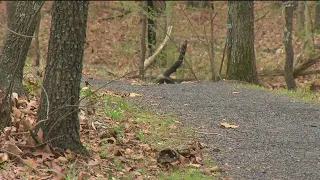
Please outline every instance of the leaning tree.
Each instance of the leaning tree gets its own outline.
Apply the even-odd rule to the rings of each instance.
[[[229,1],[228,4],[228,37],[228,48],[227,52],[228,57],[227,68],[227,75],[228,79],[237,80],[243,81],[251,83],[258,84],[255,55],[254,46],[254,22],[253,1]]]
[[[23,76],[23,71],[27,55],[32,39],[37,23],[37,18],[39,18],[40,10],[45,1],[19,1],[14,15],[11,24],[8,26],[10,27],[9,32],[6,36],[5,40],[5,44],[0,58],[0,83],[3,87],[8,88],[11,83],[13,86],[13,90],[21,94],[25,94],[24,89],[22,84]]]
[[[62,152],[67,149],[80,154],[88,155],[87,151],[82,144],[80,140],[79,129],[78,106],[79,102],[80,86],[82,71],[82,63],[86,38],[86,32],[88,13],[88,1],[54,1],[52,9],[52,22],[50,32],[50,38],[48,48],[48,53],[45,72],[43,85],[44,89],[41,94],[40,107],[38,113],[38,121],[42,130],[44,135],[44,139],[48,142],[50,146],[58,148]]]
[[[5,127],[10,121],[10,109],[8,101],[9,94],[14,91],[23,96],[25,93],[22,82],[23,80],[23,71],[29,47],[30,46],[35,29],[38,17],[39,17],[41,7],[44,3],[44,1],[19,1],[14,14],[11,12],[10,17],[8,17],[8,33],[6,34],[4,46],[2,53],[0,57],[0,118],[1,128]],[[7,9],[10,11],[14,11],[14,7]]]

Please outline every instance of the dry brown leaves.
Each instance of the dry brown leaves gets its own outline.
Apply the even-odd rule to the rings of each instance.
[[[41,128],[35,136],[40,143],[45,145],[40,146],[36,144],[29,131],[34,129],[36,122],[36,115],[39,104],[39,100],[35,98],[30,100],[19,98],[17,93],[13,93],[12,98],[13,103],[12,112],[12,126],[5,128],[4,133],[1,134],[0,151],[0,166],[7,171],[0,171],[0,179],[18,179],[23,177],[29,179],[63,179],[67,177],[72,177],[80,180],[85,179],[95,179],[99,178],[106,179],[125,178],[138,179],[157,179],[157,176],[160,172],[167,171],[173,166],[183,166],[188,167],[201,168],[201,172],[208,175],[214,175],[215,170],[206,169],[204,165],[204,159],[201,151],[202,147],[201,143],[197,141],[172,149],[168,147],[162,150],[145,138],[153,135],[150,122],[138,122],[134,118],[129,116],[118,120],[112,119],[102,114],[97,114],[89,115],[83,110],[79,113],[81,140],[86,145],[91,155],[90,159],[82,158],[67,150],[63,156],[44,144],[43,132]],[[124,97],[133,98],[143,96],[139,94],[115,92],[108,91],[100,94],[101,97],[106,94],[119,97]],[[180,128],[175,125],[169,125],[169,131],[176,131]],[[170,140],[171,137],[162,137],[163,139]],[[149,173],[141,173],[145,171]]]

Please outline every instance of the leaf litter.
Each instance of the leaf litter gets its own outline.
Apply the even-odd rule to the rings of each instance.
[[[143,95],[132,93],[128,93],[110,92],[106,91],[97,95],[96,101],[97,109],[94,114],[89,115],[83,109],[79,112],[81,140],[91,154],[90,158],[81,157],[67,150],[63,156],[43,142],[43,133],[41,128],[35,136],[41,145],[37,145],[29,132],[35,129],[37,110],[39,106],[39,99],[35,97],[31,98],[19,98],[16,93],[12,95],[13,106],[12,109],[12,127],[6,127],[3,133],[1,133],[0,158],[0,166],[2,170],[0,174],[0,179],[18,179],[22,178],[31,179],[64,179],[71,177],[74,179],[95,179],[99,178],[118,179],[156,179],[159,174],[165,172],[170,172],[174,166],[185,167],[200,168],[203,174],[213,176],[217,170],[212,170],[204,165],[204,158],[202,152],[203,147],[199,141],[195,140],[188,144],[182,140],[181,146],[173,145],[174,149],[168,145],[165,149],[162,145],[175,139],[180,131],[178,124],[170,124],[165,129],[166,133],[160,134],[155,131],[153,122],[147,121],[137,121],[135,116],[129,113],[121,119],[117,119],[106,116],[102,101],[104,96],[112,96],[116,98],[135,97],[139,97]],[[158,134],[160,138],[158,143],[152,143]]]

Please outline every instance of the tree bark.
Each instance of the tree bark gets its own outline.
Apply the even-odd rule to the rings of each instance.
[[[86,39],[86,33],[88,13],[88,1],[55,1],[52,8],[52,22],[51,26],[47,60],[43,85],[46,91],[42,91],[38,116],[38,122],[44,119],[48,119],[41,123],[40,126],[44,133],[44,139],[49,142],[50,146],[58,148],[63,152],[68,149],[76,153],[85,155],[89,155],[87,151],[83,146],[80,140],[78,110],[81,78],[82,74],[84,47]]]
[[[227,27],[227,31],[226,42],[225,46],[227,58],[227,67],[226,72],[228,72],[231,65],[231,60],[232,38],[232,22],[231,15],[232,17],[233,6],[230,4],[228,4],[228,10]],[[222,59],[221,64],[220,72],[220,76],[221,76],[221,72],[223,64],[223,60],[225,59]]]
[[[144,73],[145,71],[144,67],[144,63],[146,55],[146,37],[147,21],[147,17],[144,12],[144,11],[146,8],[146,3],[145,1],[141,1],[141,14],[142,24],[141,41],[141,55],[139,63],[139,75],[141,79],[144,79]]]
[[[148,11],[147,9],[148,15],[148,29],[147,27],[148,35],[148,47],[150,56],[152,55],[155,49],[156,45],[156,38],[155,23],[154,18],[155,20],[155,10],[153,6],[153,1],[151,0],[149,0],[147,1],[148,5]]]
[[[229,1],[228,4],[229,6],[230,24],[228,23],[231,29],[229,36],[230,43],[228,53],[228,66],[227,75],[228,79],[237,80],[243,81],[251,83],[258,84],[254,46],[254,22],[253,1]]]
[[[22,84],[23,76],[23,71],[28,51],[30,46],[37,22],[36,18],[40,11],[43,1],[19,1],[18,6],[17,4],[16,12],[12,20],[12,24],[11,28],[15,33],[12,32],[8,33],[5,39],[5,43],[0,60],[0,84],[5,88],[7,88],[14,77],[14,83],[13,90],[21,95],[25,94],[25,92]]]
[[[38,35],[39,37],[40,23],[41,19],[41,15],[39,12],[39,16],[37,18],[37,23],[34,35],[35,35],[34,44],[35,42],[35,50],[36,58],[33,59],[32,65],[36,67],[39,67],[40,65],[40,44],[39,39]]]
[[[212,81],[216,81],[217,80],[216,77],[215,69],[214,58],[215,53],[214,50],[214,27],[213,20],[214,6],[214,2],[211,3],[210,18],[211,19],[210,26],[210,33],[211,37],[210,38],[210,49],[209,47],[210,53],[209,51],[210,59],[211,73],[211,77]],[[207,0],[206,2],[208,2]]]
[[[6,24],[9,29],[12,29],[12,22],[16,9],[18,2],[19,1],[6,1],[6,13],[7,15],[6,20],[7,20]],[[7,34],[11,31],[7,30]]]
[[[314,24],[315,32],[320,33],[320,2],[318,1],[316,1],[315,4],[315,17]]]
[[[305,1],[299,1],[298,10],[298,30],[300,35],[303,35],[305,26]]]
[[[296,85],[293,74],[293,68],[294,54],[292,44],[292,33],[293,25],[292,27],[293,19],[293,13],[294,9],[293,2],[289,2],[284,8],[285,19],[284,38],[285,49],[286,53],[286,57],[284,71],[284,75],[288,90],[296,90]]]

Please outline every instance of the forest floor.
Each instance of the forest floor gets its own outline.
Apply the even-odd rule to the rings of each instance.
[[[140,85],[147,83],[123,78],[121,82],[112,82],[93,97],[88,98],[87,103],[96,110],[83,109],[80,114],[82,142],[94,157],[87,163],[70,154],[66,157],[42,151],[31,153],[26,149],[17,150],[15,146],[6,146],[8,151],[16,150],[10,158],[4,157],[4,153],[0,154],[1,166],[0,177],[4,179],[87,179],[219,179],[315,179],[320,176],[319,137],[319,106],[311,103],[299,102],[288,97],[276,95],[255,87],[248,89],[240,85],[221,82],[213,83],[198,83],[167,85]],[[94,89],[104,84],[107,79],[113,79],[138,68],[140,54],[140,38],[141,26],[138,2],[100,1],[90,3],[83,73]],[[181,78],[193,78],[192,70],[201,81],[209,81],[210,67],[205,41],[204,26],[209,30],[209,12],[195,9],[186,9],[182,2],[175,6],[174,27],[172,38],[159,61],[165,60],[165,67],[176,60],[179,53],[176,47],[185,39],[189,40],[186,58],[192,69],[184,64],[174,76]],[[255,4],[255,45],[258,72],[268,69],[282,68],[285,55],[283,41],[284,18],[280,8],[272,7],[270,2],[257,2]],[[215,59],[216,67],[220,67],[226,32],[227,4],[223,2],[216,2],[217,15],[214,20],[216,54]],[[48,1],[43,6],[40,32],[41,71],[44,69],[50,32],[52,2]],[[172,150],[177,148],[181,150],[180,145],[190,153],[167,166],[158,166],[157,157],[162,149],[168,148]],[[297,83],[302,92],[318,83],[318,77],[309,75],[297,78]],[[273,89],[284,88],[285,84],[283,77],[260,78]],[[33,43],[27,59],[28,65],[26,79],[34,75],[29,64],[35,58],[35,49]],[[293,44],[295,54],[301,52],[302,41],[294,33]],[[5,5],[0,3],[0,23],[5,23]],[[40,88],[25,81],[29,91],[37,95]],[[157,63],[156,67],[146,73],[158,75],[164,68]],[[25,143],[26,139],[14,137],[9,140],[18,143]],[[319,100],[317,95],[311,95],[306,98],[313,101]],[[123,17],[109,18],[122,14],[127,10],[132,11]],[[90,91],[84,87],[81,95],[85,95]],[[32,112],[29,119],[35,123],[35,117]],[[294,14],[294,29],[298,28]],[[0,31],[0,37],[4,36],[6,30]],[[127,100],[139,106],[139,108],[132,106]],[[157,30],[160,38],[163,31]],[[315,44],[320,38],[315,35]],[[8,141],[2,138],[4,144]]]
[[[226,172],[219,175],[228,179],[317,179],[320,175],[320,159],[319,152],[320,142],[319,136],[320,132],[319,111],[320,105],[313,103],[303,102],[288,96],[276,94],[256,87],[233,83],[220,82],[214,83],[196,83],[161,85],[143,85],[136,83],[119,81],[108,84],[104,89],[121,93],[136,93],[142,95],[135,98],[127,98],[142,108],[167,114],[174,114],[179,116],[182,126],[191,129],[202,136],[204,141],[208,146],[206,151],[212,160],[219,165],[223,166]],[[87,79],[95,88],[103,85],[106,80]]]

